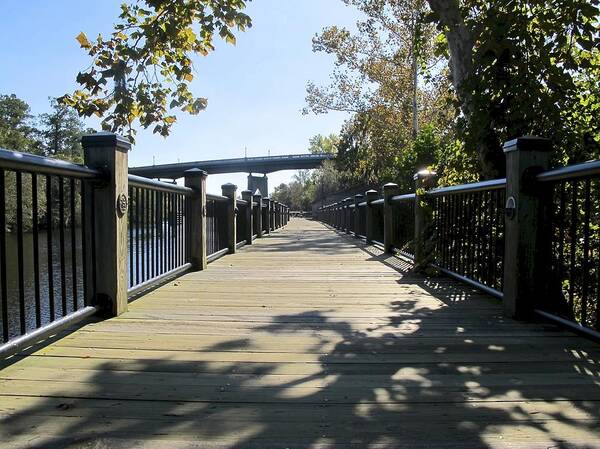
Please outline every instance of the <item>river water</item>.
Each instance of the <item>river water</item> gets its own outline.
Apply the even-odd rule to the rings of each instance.
[[[80,228],[76,228],[75,275],[76,298],[74,294],[72,249],[70,229],[65,228],[64,249],[64,260],[61,261],[60,250],[59,229],[53,229],[52,235],[53,301],[56,319],[75,310],[82,307],[84,303],[82,233]],[[19,280],[18,269],[18,242],[16,234],[6,232],[7,254],[7,302],[9,339],[20,335]],[[36,329],[36,318],[33,233],[23,233],[23,292],[25,309],[26,332]],[[40,316],[42,325],[51,322],[51,310],[50,279],[48,265],[47,231],[39,231],[38,236],[39,246],[39,280]],[[152,259],[156,241],[162,237],[155,235],[146,235],[140,230],[139,240],[141,254],[143,248],[148,248],[145,254]],[[137,271],[141,277],[148,278],[158,273],[148,272],[148,267],[143,267],[141,263],[138,271],[136,269],[137,251],[134,243],[133,260],[134,282]],[[128,286],[132,283],[127,268]],[[66,301],[66,307],[63,311],[63,294]],[[166,242],[166,250],[170,252],[169,241]],[[3,326],[0,319],[0,335],[2,334]],[[61,273],[61,268],[64,264],[64,279]],[[138,239],[134,228],[134,242]],[[180,249],[185,242],[180,241]],[[183,232],[182,225],[179,232]]]

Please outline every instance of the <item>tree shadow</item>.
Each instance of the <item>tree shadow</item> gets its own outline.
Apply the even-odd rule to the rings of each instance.
[[[600,352],[597,346],[553,327],[514,322],[503,317],[496,300],[446,278],[423,277],[410,271],[410,265],[350,238],[342,244],[364,249],[369,263],[391,265],[399,274],[390,282],[398,292],[387,304],[337,314],[310,308],[299,313],[274,315],[270,322],[248,326],[247,334],[224,336],[220,341],[204,346],[200,337],[183,339],[177,350],[139,350],[130,358],[119,358],[117,352],[81,347],[82,359],[73,360],[56,354],[30,356],[30,362],[39,361],[35,372],[24,358],[1,373],[5,403],[1,407],[0,446],[13,448],[114,447],[283,448],[540,448],[600,448]],[[12,381],[7,379],[27,377],[29,371],[36,381]],[[280,251],[295,251],[292,242],[280,247]],[[166,333],[157,338],[178,338]],[[45,397],[37,397],[35,392],[44,391]],[[362,289],[355,296],[366,294]]]

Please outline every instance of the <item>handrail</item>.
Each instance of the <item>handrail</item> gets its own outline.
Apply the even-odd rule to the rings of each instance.
[[[379,206],[380,205],[384,205],[384,199],[382,198],[380,199],[374,200],[369,203],[371,205]]]
[[[104,177],[101,171],[89,168],[85,166],[61,160],[3,149],[0,148],[0,167],[8,169],[22,171],[33,172],[41,174],[72,177],[83,179],[90,179]]]
[[[600,160],[593,160],[582,163],[554,169],[540,173],[536,176],[537,181],[544,182],[548,182],[596,176],[600,175]]]
[[[193,192],[192,188],[177,185],[155,180],[148,178],[143,177],[129,174],[128,179],[129,186],[136,187],[144,188],[157,191],[175,193],[187,195],[191,195]]]
[[[416,196],[414,193],[408,193],[410,194],[405,194],[393,196],[390,199],[390,203],[394,204],[395,203],[400,203],[406,201],[411,201],[415,200]]]
[[[506,178],[492,180],[446,187],[437,188],[426,192],[426,195],[431,197],[469,192],[476,192],[502,189],[506,187]]]
[[[207,192],[206,197],[206,199],[220,202],[227,202],[228,200],[229,199],[225,196],[213,194],[208,194]]]

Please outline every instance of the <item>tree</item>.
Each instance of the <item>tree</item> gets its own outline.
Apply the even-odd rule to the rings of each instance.
[[[103,118],[102,129],[127,134],[132,140],[135,133],[133,126],[136,121],[145,128],[153,126],[153,132],[167,137],[176,118],[172,112],[175,108],[194,115],[207,107],[207,99],[194,97],[189,88],[190,82],[194,79],[192,55],[208,55],[214,48],[213,42],[216,34],[228,43],[235,44],[234,30],[244,30],[251,26],[251,19],[242,12],[248,0],[139,0],[134,3],[121,5],[121,14],[112,34],[105,38],[100,35],[92,41],[82,32],[76,37],[79,43],[88,53],[92,60],[91,66],[77,75],[77,81],[82,88],[60,98],[61,103],[74,107],[82,117],[96,115]]]
[[[501,144],[507,140],[523,134],[536,134],[551,138],[559,150],[558,155],[561,159],[574,161],[586,157],[591,143],[600,141],[600,125],[597,120],[600,98],[591,92],[600,81],[598,74],[600,39],[599,0],[552,0],[541,2],[526,0],[502,0],[491,2],[480,0],[428,0],[432,13],[431,17],[445,36],[449,55],[453,86],[459,101],[463,119],[459,124],[468,151],[478,154],[483,175],[487,177],[502,176],[505,167]]]
[[[50,99],[51,112],[42,114],[39,117],[40,129],[37,131],[41,139],[41,144],[44,154],[48,156],[64,158],[73,161],[78,162],[82,161],[82,149],[80,141],[82,136],[86,131],[83,122],[79,119],[75,110],[60,103],[55,99]]]
[[[309,152],[313,154],[330,154],[334,155],[337,154],[337,148],[339,144],[339,137],[335,134],[331,134],[328,136],[324,136],[320,134],[316,135],[309,139]]]
[[[342,0],[348,5],[356,7],[367,17],[357,23],[357,32],[353,33],[345,29],[334,26],[327,28],[313,40],[313,51],[330,53],[336,57],[331,86],[321,87],[309,83],[307,89],[307,107],[305,112],[324,113],[331,111],[343,111],[352,114],[343,126],[336,147],[340,184],[348,186],[360,184],[366,185],[390,181],[399,182],[405,188],[412,186],[412,174],[417,170],[435,163],[436,148],[416,147],[422,131],[430,137],[432,133],[436,134],[434,141],[453,140],[446,135],[453,133],[452,124],[455,118],[455,109],[443,57],[435,55],[437,33],[434,26],[423,20],[428,10],[426,2],[418,0]]]
[[[8,95],[0,94],[0,148],[19,151],[34,151],[36,142],[35,139],[35,129],[32,122],[32,118],[29,105],[24,101],[18,98],[14,94]]]

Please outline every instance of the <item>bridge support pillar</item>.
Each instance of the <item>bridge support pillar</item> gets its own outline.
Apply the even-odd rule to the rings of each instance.
[[[431,254],[427,247],[428,241],[429,240],[427,234],[430,230],[433,216],[433,210],[426,196],[426,191],[432,188],[435,181],[436,173],[429,170],[421,170],[414,175],[415,185],[415,200],[414,221],[415,225],[414,232],[414,263],[415,269],[420,270],[428,266],[429,258]]]
[[[188,241],[188,246],[192,270],[198,271],[206,269],[207,265],[206,226],[206,172],[197,168],[185,171],[185,186],[191,188],[194,192],[189,198],[189,206],[188,210],[189,216],[189,225],[190,233]]]
[[[365,194],[366,200],[366,241],[369,245],[373,241],[375,234],[375,219],[374,215],[373,206],[370,204],[377,199],[378,195],[377,190],[367,190]]]
[[[228,249],[230,254],[235,254],[236,250],[237,237],[236,234],[236,219],[237,209],[236,200],[237,186],[231,183],[222,184],[222,195],[228,198],[227,207],[227,225]]]
[[[131,148],[130,142],[123,137],[110,133],[98,133],[82,137],[85,163],[88,167],[103,170],[108,178],[100,185],[86,185],[86,204],[91,204],[91,195],[94,195],[95,207],[93,212],[96,242],[95,249],[96,261],[88,260],[87,267],[96,267],[96,294],[92,301],[92,305],[98,306],[106,315],[117,316],[127,311],[128,307],[127,282],[127,245],[128,225],[127,210],[129,205],[128,192],[128,152]],[[92,209],[87,207],[85,221],[92,223]],[[95,244],[89,234],[85,236],[89,249]],[[92,250],[85,256],[91,258]],[[86,292],[86,297],[91,297],[91,292]],[[88,276],[93,274],[88,270]],[[88,287],[93,282],[87,282]]]
[[[246,240],[246,245],[252,245],[253,229],[253,195],[251,190],[245,190],[241,192],[242,199],[247,202],[247,206],[245,210],[246,216],[246,226],[244,239]]]
[[[254,194],[253,196],[253,200],[256,204],[257,212],[255,216],[255,218],[257,222],[256,226],[257,230],[257,238],[261,238],[263,233],[262,228],[262,218],[263,214],[262,213],[262,196],[259,194]]]
[[[540,172],[549,168],[551,153],[551,142],[547,139],[531,136],[526,136],[504,143],[507,173],[506,184],[504,277],[503,300],[505,314],[513,318],[522,319],[530,318],[533,313],[536,298],[547,300],[548,268],[551,258],[549,240],[550,223],[544,203],[550,199],[551,191],[548,187],[536,188],[535,175]]]
[[[257,193],[257,191],[264,197],[268,197],[268,179],[266,174],[262,176],[254,176],[251,172],[248,176],[248,190],[252,191],[253,193]]]
[[[394,212],[393,206],[391,202],[391,198],[399,193],[399,188],[397,184],[393,183],[388,183],[383,186],[384,204],[384,242],[384,248],[385,252],[389,253],[393,252],[394,236],[393,234],[395,229]]]

